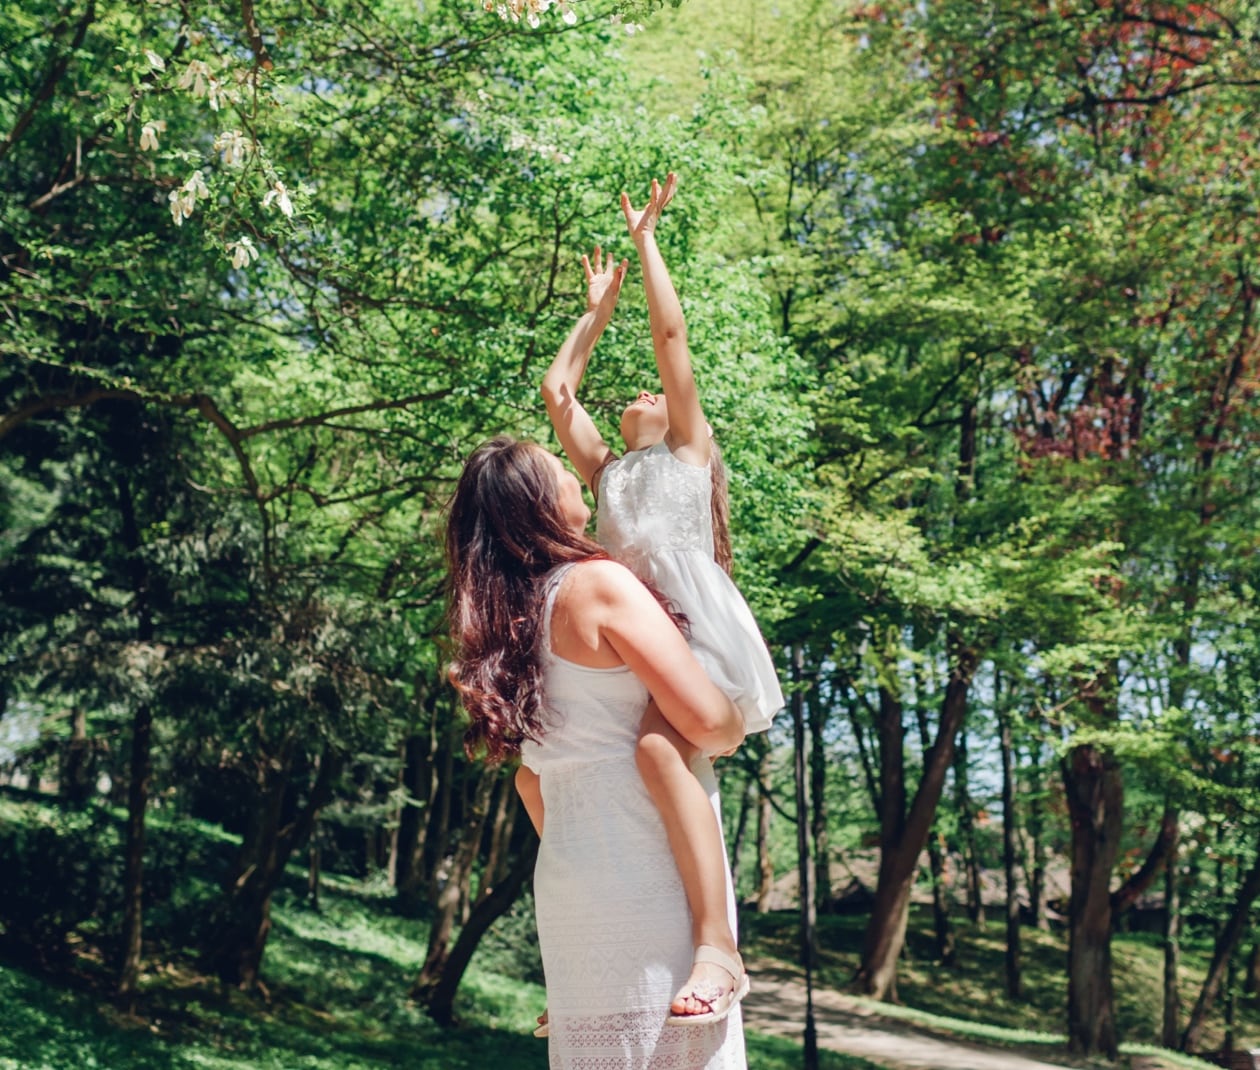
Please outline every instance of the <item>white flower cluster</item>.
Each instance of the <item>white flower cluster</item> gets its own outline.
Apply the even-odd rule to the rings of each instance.
[[[167,124],[164,120],[151,120],[142,124],[139,146],[142,151],[156,151],[159,147],[159,141],[158,134],[164,132]]]
[[[208,63],[202,60],[191,60],[176,83],[178,88],[190,91],[194,98],[206,98],[212,110],[217,111],[225,105],[237,102],[240,98],[240,91],[237,85],[229,85],[225,77],[226,72],[221,72],[217,75],[212,71]],[[239,84],[247,84],[253,76],[249,72],[241,71],[236,73],[234,81]]]
[[[213,145],[215,151],[220,152],[223,163],[229,166],[242,166],[249,154],[256,149],[256,144],[237,129],[220,133],[216,138]]]
[[[183,220],[192,216],[198,198],[208,198],[210,194],[201,171],[197,170],[193,172],[185,183],[167,196],[173,219],[176,225],[182,225]]]
[[[541,16],[553,7],[557,9],[565,23],[571,25],[576,23],[577,17],[568,0],[483,0],[484,9],[498,14],[501,19],[519,22],[523,19],[532,27],[537,28],[541,22]]]
[[[282,213],[289,218],[293,217],[294,209],[288,191],[283,183],[276,180],[271,188],[263,198],[262,207],[266,208],[275,203]]]
[[[259,254],[250,237],[243,235],[235,241],[227,243],[226,250],[230,256],[233,268],[242,269],[258,259]]]
[[[509,151],[527,151],[545,157],[562,164],[568,164],[572,162],[571,155],[562,151],[554,144],[540,142],[518,131],[507,138],[505,148]]]

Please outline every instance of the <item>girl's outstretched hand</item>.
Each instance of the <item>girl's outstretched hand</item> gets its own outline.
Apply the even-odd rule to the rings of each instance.
[[[642,237],[653,234],[661,213],[673,198],[677,185],[677,175],[669,171],[663,187],[655,178],[652,180],[649,200],[642,210],[636,210],[632,207],[629,197],[624,191],[621,195],[621,205],[631,237],[637,243]]]
[[[619,264],[614,264],[614,258],[610,252],[603,263],[601,247],[597,245],[594,249],[591,258],[583,254],[582,263],[587,285],[587,312],[603,312],[610,317],[619,297],[620,289],[628,268],[628,261],[623,259]]]

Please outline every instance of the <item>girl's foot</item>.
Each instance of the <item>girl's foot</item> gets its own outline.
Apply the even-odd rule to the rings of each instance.
[[[544,1010],[543,1014],[539,1015],[537,1019],[539,1024],[532,1034],[539,1038],[545,1038],[549,1036],[549,1020],[548,1011]]]
[[[724,1019],[749,990],[749,980],[740,959],[710,945],[699,945],[693,959],[693,970],[687,982],[672,1003],[667,1023],[688,1025],[712,1023]]]

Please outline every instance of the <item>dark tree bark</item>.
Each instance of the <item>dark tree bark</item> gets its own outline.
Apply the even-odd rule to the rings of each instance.
[[[1024,825],[1028,842],[1026,850],[1021,851],[1029,900],[1029,910],[1032,923],[1038,931],[1049,931],[1049,920],[1045,907],[1046,851],[1044,835],[1045,829],[1045,808],[1043,798],[1044,782],[1040,743],[1030,749],[1027,780],[1028,788],[1027,816]]]
[[[1163,959],[1163,1008],[1161,1030],[1161,1043],[1166,1047],[1173,1049],[1177,1048],[1180,1029],[1179,1021],[1181,1010],[1178,979],[1180,960],[1180,887],[1178,869],[1178,834],[1174,831],[1164,870],[1165,905]]]
[[[770,836],[772,803],[768,789],[768,781],[770,770],[770,752],[768,747],[762,756],[758,772],[758,815],[757,838],[758,884],[755,896],[756,902],[755,909],[758,914],[767,913],[770,908],[770,900],[773,889],[774,873],[770,850]]]
[[[1063,777],[1072,829],[1067,1022],[1070,1051],[1085,1055],[1101,1054],[1114,1060],[1118,1050],[1110,941],[1112,925],[1109,883],[1117,855],[1122,814],[1122,780],[1114,756],[1089,744],[1073,748],[1063,763]]]
[[[741,870],[747,831],[748,817],[755,803],[757,788],[757,777],[754,771],[749,771],[741,795],[735,830],[732,841],[730,862],[733,887],[738,898],[739,893]]]
[[[477,891],[474,908],[492,893],[494,889],[508,873],[510,868],[510,846],[515,828],[516,820],[521,808],[519,798],[512,778],[506,777],[500,780],[490,827],[488,852]]]
[[[965,725],[959,729],[954,765],[956,798],[959,820],[959,831],[963,852],[966,886],[967,916],[973,924],[984,927],[986,923],[979,859],[975,831],[975,818],[973,804],[969,794],[969,761],[967,732]]]
[[[478,901],[437,973],[427,980],[421,974],[410,992],[411,998],[425,1005],[429,1015],[441,1025],[450,1025],[453,1020],[453,1003],[460,982],[482,937],[495,920],[507,912],[518,897],[525,882],[534,869],[539,843],[538,838],[530,831],[527,845],[520,850],[505,877],[488,895]]]
[[[427,880],[432,871],[427,839],[438,796],[435,760],[444,742],[438,730],[438,719],[435,714],[436,699],[428,696],[420,705],[427,723],[404,739],[402,778],[403,803],[400,810],[395,852],[395,888],[398,909],[404,916],[414,917],[423,911],[428,899]],[[423,688],[422,682],[417,681],[417,689]]]
[[[952,968],[957,966],[957,957],[955,936],[949,912],[948,893],[948,884],[942,840],[934,820],[927,843],[932,881],[934,932],[938,958],[942,965]],[[917,703],[916,708],[921,744],[924,754],[929,750],[931,741],[927,712],[923,703]]]
[[[811,829],[814,857],[814,894],[816,911],[825,913],[830,909],[832,898],[830,871],[830,855],[826,798],[827,764],[824,736],[826,711],[817,687],[812,687],[807,697],[807,705],[810,741],[810,776],[809,785],[811,808]]]
[[[1015,803],[1016,791],[1013,756],[1012,726],[1009,712],[999,707],[1000,743],[1002,766],[1003,842],[1003,860],[1005,883],[1006,946],[1005,951],[1005,970],[1006,992],[1009,999],[1017,1000],[1022,998],[1020,908],[1018,890],[1017,867],[1016,832],[1018,820]],[[997,680],[995,676],[995,702],[997,689]]]
[[[1260,895],[1260,849],[1258,849],[1255,861],[1240,885],[1231,912],[1217,938],[1206,978],[1181,1038],[1181,1050],[1191,1052],[1197,1049],[1206,1020],[1226,978],[1231,960],[1247,929],[1252,905]]]
[[[116,996],[125,1002],[133,1000],[138,982],[143,946],[143,883],[147,804],[152,770],[153,709],[148,702],[139,702],[132,717],[127,797],[127,817],[123,887],[123,924]],[[150,606],[147,569],[140,551],[142,543],[132,490],[126,475],[120,474],[116,481],[122,525],[122,539],[127,550],[136,619],[136,638],[141,642],[152,642],[155,632]]]
[[[87,735],[87,721],[85,709],[77,705],[71,711],[71,735],[62,754],[59,782],[60,791],[68,808],[81,809],[86,806],[95,791],[94,772],[92,765],[92,744]]]
[[[1169,805],[1164,810],[1156,839],[1141,866],[1130,875],[1123,885],[1112,893],[1111,900],[1113,919],[1117,919],[1134,904],[1151,885],[1164,867],[1176,841],[1178,822],[1177,811]]]
[[[481,843],[492,793],[499,774],[491,768],[482,767],[477,775],[475,792],[464,816],[462,832],[450,862],[449,871],[433,897],[433,912],[425,961],[413,988],[414,992],[424,992],[438,983],[446,966],[451,950],[450,942]]]
[[[271,925],[270,910],[273,895],[296,846],[308,840],[320,811],[332,798],[334,785],[341,768],[341,757],[327,748],[320,757],[308,794],[291,821],[284,822],[285,809],[294,809],[295,758],[286,749],[261,764],[251,786],[253,797],[233,877],[228,883],[216,945],[207,953],[207,962],[223,982],[251,992],[257,984]]]
[[[899,697],[881,686],[879,716],[881,824],[880,858],[874,904],[865,937],[861,963],[852,984],[859,992],[881,999],[895,999],[896,963],[904,945],[910,895],[920,855],[925,846],[952,760],[956,736],[965,716],[968,693],[978,660],[976,653],[951,634],[947,647],[951,661],[950,678],[944,692],[937,732],[931,749],[925,754],[923,772],[913,800],[907,812],[906,803],[902,709]]]

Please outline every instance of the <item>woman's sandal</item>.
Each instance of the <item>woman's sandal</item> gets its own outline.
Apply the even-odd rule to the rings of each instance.
[[[547,1038],[549,1035],[549,1019],[548,1012],[545,1010],[542,1016],[540,1016],[540,1023],[537,1028],[533,1031],[533,1036],[540,1038]]]
[[[724,986],[712,985],[700,985],[683,994],[682,998],[693,998],[706,1005],[709,1009],[698,1014],[686,1015],[670,1014],[667,1018],[667,1024],[684,1025],[694,1025],[714,1023],[725,1019],[738,1002],[746,996],[750,989],[749,978],[740,960],[710,945],[700,945],[696,950],[692,964],[707,963],[717,965],[731,975],[735,982],[733,988],[728,991]]]

